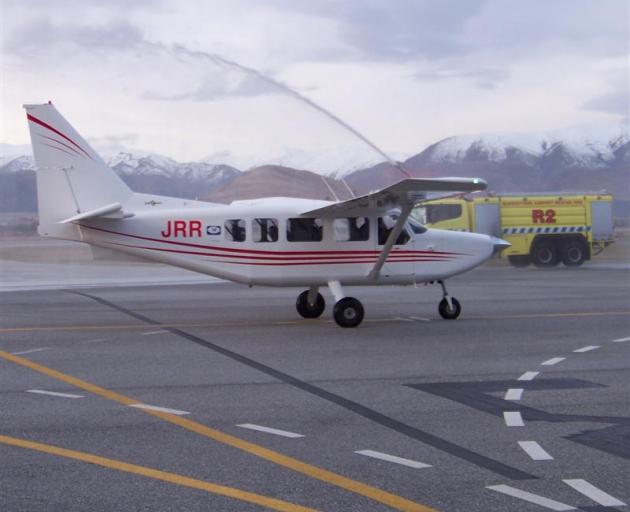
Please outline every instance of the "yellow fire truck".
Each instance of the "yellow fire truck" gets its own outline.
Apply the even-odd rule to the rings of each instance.
[[[432,200],[415,209],[413,215],[418,221],[430,227],[443,229],[479,232],[505,239],[513,245],[502,252],[501,257],[506,257],[513,266],[524,267],[532,263],[539,267],[554,267],[561,261],[567,266],[578,266],[600,252],[613,241],[612,195],[603,192],[599,193],[537,194],[489,194],[483,197],[465,196]]]

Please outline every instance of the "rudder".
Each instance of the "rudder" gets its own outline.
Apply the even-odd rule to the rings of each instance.
[[[23,105],[26,110],[36,168],[40,235],[62,238],[79,239],[78,229],[72,224],[59,224],[60,221],[75,215],[114,203],[123,203],[133,194],[127,186],[54,107],[51,103],[38,105]]]

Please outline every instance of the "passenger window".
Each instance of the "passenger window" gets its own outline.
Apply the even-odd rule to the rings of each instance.
[[[225,238],[230,241],[239,242],[244,242],[246,238],[245,220],[241,219],[229,219],[224,223]]]
[[[365,241],[369,240],[369,219],[365,217],[352,217],[350,218],[338,218],[333,221],[334,241]]]
[[[378,245],[385,245],[390,233],[395,225],[397,216],[387,215],[388,216],[378,218]],[[409,234],[404,227],[396,240],[395,245],[405,245],[410,239]]]
[[[254,242],[276,242],[278,239],[278,220],[274,218],[257,218],[253,220],[252,227],[252,238]]]
[[[290,218],[287,222],[287,240],[290,242],[317,242],[322,241],[322,220],[313,218]]]

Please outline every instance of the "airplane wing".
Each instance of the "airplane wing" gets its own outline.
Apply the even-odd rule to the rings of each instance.
[[[328,205],[324,207],[302,213],[301,216],[312,216],[334,218],[338,217],[361,216],[370,213],[387,211],[396,208],[400,208],[400,213],[384,244],[378,259],[368,275],[373,279],[377,279],[386,260],[405,224],[414,206],[427,198],[428,193],[435,192],[471,192],[487,189],[487,184],[484,180],[477,178],[443,178],[439,179],[404,179],[395,184],[375,192],[353,199]]]
[[[487,189],[487,183],[479,178],[450,178],[424,179],[412,178],[402,180],[393,185],[372,193],[348,200],[335,203],[319,208],[301,213],[302,216],[331,217],[359,216],[368,213],[385,211],[395,208],[402,208],[408,206],[412,207],[418,203],[427,199],[427,195],[432,192],[471,192]]]

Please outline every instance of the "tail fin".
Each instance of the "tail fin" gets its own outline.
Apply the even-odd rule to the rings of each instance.
[[[103,208],[114,203],[123,203],[133,194],[128,187],[52,105],[52,103],[37,105],[23,105],[26,110],[36,168],[39,217],[39,233],[43,236],[74,239],[79,239],[78,229],[70,224],[58,224],[63,220],[82,213]]]

